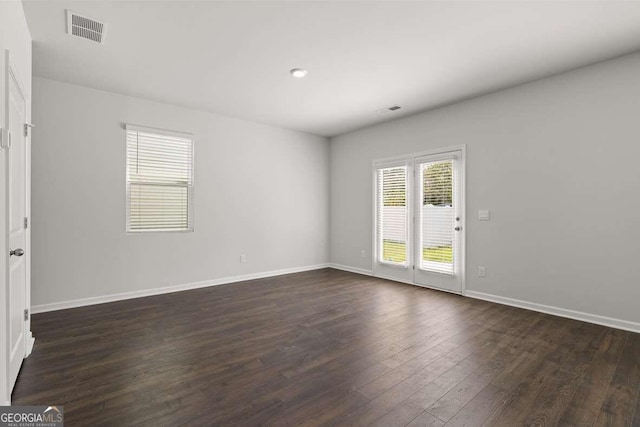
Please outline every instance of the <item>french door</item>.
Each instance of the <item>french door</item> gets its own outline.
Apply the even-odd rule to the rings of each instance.
[[[464,287],[464,146],[374,162],[375,214],[374,275],[381,277],[462,294]]]

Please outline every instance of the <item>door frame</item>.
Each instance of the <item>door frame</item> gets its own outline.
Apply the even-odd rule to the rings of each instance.
[[[372,211],[372,250],[371,271],[373,276],[381,278],[456,294],[466,295],[466,219],[467,215],[466,204],[466,143],[450,146],[376,159],[372,161]],[[413,255],[415,244],[415,233],[417,217],[415,210],[415,159],[420,157],[446,154],[452,152],[460,152],[459,169],[459,190],[462,194],[459,210],[462,214],[460,224],[462,228],[460,235],[460,270],[461,292],[453,292],[448,290],[415,283],[415,259]],[[414,272],[409,279],[405,280],[384,275],[376,274],[378,261],[377,234],[377,169],[388,164],[398,163],[405,161],[410,172],[410,177],[407,184],[408,206],[410,213],[410,219],[408,223],[408,232],[411,242],[407,249],[407,255],[411,260],[408,268]]]
[[[4,253],[6,269],[4,279],[4,309],[5,315],[0,322],[0,326],[3,330],[3,341],[0,348],[3,353],[1,360],[4,362],[1,386],[3,390],[0,396],[6,395],[6,401],[0,401],[0,405],[5,403],[10,404],[12,391],[10,385],[10,355],[11,347],[7,345],[10,338],[9,323],[10,310],[9,287],[9,280],[10,272],[9,263],[10,191],[9,120],[10,113],[9,88],[12,79],[25,101],[24,122],[20,128],[24,129],[30,119],[30,96],[18,75],[17,70],[12,61],[9,49],[5,50],[3,69],[4,75],[4,101],[5,114],[0,149],[3,153],[5,170],[4,176],[5,220],[3,225],[5,234]],[[31,140],[29,133],[25,137],[25,216],[28,220],[28,225],[25,230],[25,300],[23,309],[28,310],[28,315],[23,324],[25,339],[23,358],[28,357],[32,351],[35,340],[32,335],[30,326],[31,308],[31,277],[30,272],[31,260]]]

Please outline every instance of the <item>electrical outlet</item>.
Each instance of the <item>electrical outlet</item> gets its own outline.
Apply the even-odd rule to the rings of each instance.
[[[478,269],[478,276],[481,277],[486,277],[486,270],[484,266],[479,266]]]
[[[364,250],[362,250],[360,254],[360,255],[362,258],[366,258],[366,251]]]
[[[245,254],[241,254],[240,257],[240,263],[245,263],[246,261],[246,256]]]

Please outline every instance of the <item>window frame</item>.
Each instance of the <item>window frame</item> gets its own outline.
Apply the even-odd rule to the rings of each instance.
[[[416,229],[414,235],[414,253],[421,256],[414,260],[414,266],[416,271],[422,271],[434,274],[439,274],[453,276],[456,274],[455,267],[457,263],[451,262],[452,268],[450,272],[441,271],[436,269],[431,269],[425,268],[425,262],[421,255],[424,247],[422,239],[424,237],[423,228],[424,223],[421,215],[417,211],[423,204],[424,191],[423,174],[423,170],[420,166],[426,164],[434,164],[451,161],[452,165],[452,205],[454,212],[459,211],[460,198],[459,196],[460,182],[459,184],[460,167],[459,163],[460,159],[456,151],[446,153],[422,156],[413,158],[415,173],[415,178],[414,187],[415,191],[414,208],[416,212],[414,212]],[[457,262],[458,250],[456,243],[455,233],[451,232],[452,238],[452,255]],[[460,225],[461,224],[455,223],[451,227]]]
[[[125,233],[133,235],[152,233],[187,233],[194,232],[195,212],[195,139],[192,133],[183,132],[132,124],[124,124],[125,134],[124,136],[125,148]],[[131,183],[129,180],[129,175],[128,148],[127,139],[129,131],[140,132],[163,136],[175,137],[189,139],[191,143],[191,184],[184,185],[187,189],[188,207],[187,228],[183,229],[131,229]],[[181,185],[175,185],[179,187],[184,187]]]
[[[410,177],[413,173],[413,165],[405,157],[398,160],[384,160],[374,161],[373,166],[373,180],[374,184],[373,193],[374,202],[373,217],[373,226],[374,224],[373,237],[374,247],[372,253],[373,263],[397,269],[407,270],[412,268],[413,247],[409,243],[409,237],[413,230],[413,201],[411,196],[412,192],[412,182]],[[403,264],[381,260],[380,258],[382,251],[382,240],[378,241],[379,212],[378,197],[379,176],[378,171],[383,169],[394,168],[397,167],[406,167],[406,187],[405,192],[407,213],[406,214],[406,225],[407,229],[406,244],[406,262]]]

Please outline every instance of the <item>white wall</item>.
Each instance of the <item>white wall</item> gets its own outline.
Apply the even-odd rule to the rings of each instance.
[[[32,298],[34,306],[249,274],[328,263],[329,143],[325,138],[39,78],[34,78],[33,121],[38,125],[33,133],[32,153],[33,185],[33,238]],[[193,133],[195,137],[195,233],[125,234],[125,141],[124,122]],[[247,254],[247,263],[239,263],[239,254]]]
[[[360,250],[372,252],[372,160],[380,158],[467,143],[467,289],[474,291],[634,322],[640,322],[640,269],[637,264],[640,250],[640,54],[634,54],[421,114],[371,127],[333,138],[331,144],[331,257],[333,263],[366,270],[371,270],[371,258],[360,258]],[[477,221],[477,209],[491,209],[490,222]],[[477,278],[477,268],[481,265],[487,268],[487,278]]]
[[[31,94],[31,37],[27,25],[21,2],[17,1],[0,1],[0,128],[6,128],[5,117],[5,49],[10,50],[12,64],[27,92]],[[6,374],[6,344],[7,340],[6,333],[6,313],[5,309],[6,281],[6,256],[0,256],[0,305],[2,312],[0,319],[0,404],[8,404],[10,398]],[[0,149],[0,223],[5,224],[6,200],[6,152]],[[0,245],[4,248],[6,240],[6,230],[4,226],[0,228]],[[30,113],[29,97],[28,95],[27,117]]]

